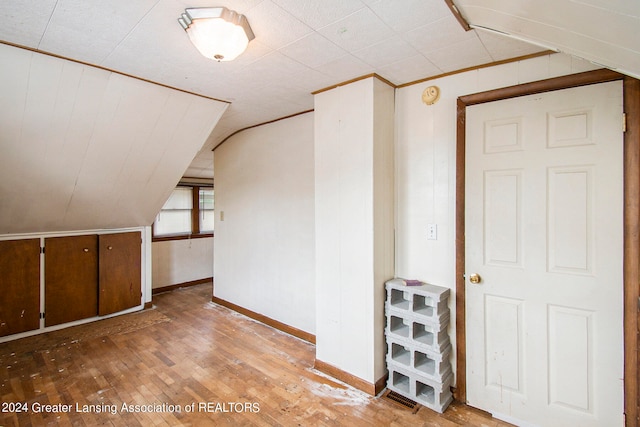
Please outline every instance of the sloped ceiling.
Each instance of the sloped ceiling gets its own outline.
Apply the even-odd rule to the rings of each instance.
[[[185,93],[89,66],[5,45],[0,45],[0,178],[0,234],[117,228],[150,225],[159,210],[226,108],[228,104]]]
[[[512,0],[454,0],[455,5],[472,28],[488,30],[496,32],[550,49],[569,54],[585,59],[636,78],[640,78],[640,0],[542,0],[534,1]]]
[[[0,42],[55,55],[230,103],[219,123],[214,113],[210,123],[213,129],[183,176],[213,177],[213,155],[210,150],[236,130],[314,108],[312,92],[362,75],[377,73],[397,85],[465,68],[543,51],[550,48],[573,54],[635,76],[640,74],[638,63],[638,0],[454,0],[464,16],[478,30],[464,31],[443,0],[224,0],[218,3],[207,0],[2,0],[0,4]],[[185,7],[226,6],[246,15],[256,36],[244,54],[232,62],[216,62],[201,57],[176,20]],[[38,59],[27,68],[30,73],[41,75],[49,72]],[[35,129],[42,126],[33,114],[22,126]],[[28,140],[26,132],[21,138],[22,147],[39,146],[42,142]],[[1,69],[12,60],[3,48],[0,52]],[[27,97],[27,86],[21,86],[25,92],[16,98]],[[14,114],[0,109],[0,117]],[[0,169],[4,169],[4,160],[0,156]],[[139,111],[149,108],[139,104]]]
[[[198,176],[207,171],[212,174],[213,162],[210,150],[227,136],[239,129],[314,108],[312,92],[344,81],[374,72],[397,84],[404,83],[455,70],[541,51],[540,47],[490,34],[463,30],[450,11],[444,0],[223,0],[218,2],[207,0],[109,0],[93,1],[71,0],[2,0],[0,4],[0,40],[95,65],[195,93],[231,102],[231,106],[215,128],[198,158],[185,175]],[[256,36],[244,54],[232,62],[214,62],[201,56],[176,21],[185,7],[225,6],[246,15]]]

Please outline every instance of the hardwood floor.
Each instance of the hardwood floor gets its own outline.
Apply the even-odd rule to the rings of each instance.
[[[315,347],[211,302],[211,283],[154,295],[154,309],[11,342],[0,344],[0,393],[2,404],[0,411],[0,426],[33,426],[56,425],[91,426],[205,426],[209,425],[308,426],[363,426],[508,426],[483,413],[455,403],[442,415],[421,406],[417,411],[406,408],[384,397],[371,397],[314,370]]]

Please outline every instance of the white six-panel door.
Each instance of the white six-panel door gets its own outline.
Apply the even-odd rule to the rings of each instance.
[[[611,82],[471,106],[467,108],[466,143],[466,260],[467,396],[469,404],[493,413],[497,417],[522,425],[559,426],[620,426],[623,422],[623,319],[622,257],[623,253],[622,83]],[[480,278],[479,284],[472,284],[469,279],[475,272]]]

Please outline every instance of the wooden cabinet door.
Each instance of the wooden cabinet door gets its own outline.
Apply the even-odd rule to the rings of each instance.
[[[28,239],[25,240],[0,241],[0,336],[4,336],[37,329],[40,325],[40,239]]]
[[[141,301],[141,232],[127,232],[125,233],[99,235],[99,296],[98,301],[100,316],[117,312],[140,305]]]
[[[45,326],[51,326],[96,316],[98,312],[98,235],[84,235],[80,236],[57,237],[45,239]]]

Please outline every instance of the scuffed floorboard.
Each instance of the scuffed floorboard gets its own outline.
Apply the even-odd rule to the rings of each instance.
[[[211,283],[160,294],[154,297],[155,309],[10,342],[0,344],[0,395],[4,411],[0,411],[0,426],[38,426],[55,425],[94,426],[205,426],[209,425],[286,426],[480,426],[493,427],[509,425],[455,402],[442,415],[421,406],[413,410],[383,397],[371,397],[313,369],[315,350],[314,346],[210,302]]]

